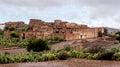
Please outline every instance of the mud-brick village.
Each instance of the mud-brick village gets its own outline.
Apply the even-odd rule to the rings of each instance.
[[[95,28],[89,27],[86,25],[79,24],[73,23],[68,22],[60,20],[54,20],[54,22],[46,22],[41,20],[35,19],[30,19],[30,20],[29,24],[25,24],[24,22],[6,22],[5,25],[5,29],[6,29],[4,33],[4,38],[10,38],[10,33],[12,32],[8,29],[13,28],[15,28],[14,32],[15,30],[16,32],[19,28],[20,29],[23,31],[18,31],[19,32],[19,38],[23,39],[33,37],[40,39],[38,38],[51,38],[56,35],[56,36],[60,36],[59,37],[64,39],[65,40],[76,40],[90,38],[102,37],[101,33],[102,35],[104,32],[104,28],[100,27],[101,28]]]

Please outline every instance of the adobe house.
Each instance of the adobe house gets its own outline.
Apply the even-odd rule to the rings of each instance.
[[[30,19],[30,23],[27,25],[30,29],[29,31],[25,31],[24,33],[24,31],[20,33],[20,37],[21,39],[33,37],[38,38],[51,38],[55,36],[56,35],[64,39],[65,40],[76,40],[88,38],[92,38],[101,37],[101,34],[104,33],[104,28],[91,28],[86,25],[80,25],[75,23],[71,23],[60,21],[62,20],[56,20],[53,22],[45,22],[41,20],[35,19]],[[16,27],[19,27],[23,25],[21,23],[20,26],[19,25]],[[6,27],[8,26],[7,24]],[[12,27],[12,24],[11,25]]]
[[[17,28],[25,26],[24,22],[20,21],[16,22],[7,22],[5,23],[5,27],[10,28],[12,27]]]

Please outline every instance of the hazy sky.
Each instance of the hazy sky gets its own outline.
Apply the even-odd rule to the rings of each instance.
[[[82,24],[88,24],[90,26],[104,26],[116,28],[120,28],[120,0],[0,0],[0,21],[1,23],[9,21],[26,21],[24,22],[28,23],[30,18],[36,19],[40,19],[46,21],[50,21],[50,22],[55,20],[56,19],[60,19],[64,21],[76,22],[77,23]]]

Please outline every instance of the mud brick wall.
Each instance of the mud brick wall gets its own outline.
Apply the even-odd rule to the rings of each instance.
[[[5,27],[9,27],[8,28],[12,27],[17,28],[22,27],[27,25],[23,23],[25,22],[6,22],[5,25]]]

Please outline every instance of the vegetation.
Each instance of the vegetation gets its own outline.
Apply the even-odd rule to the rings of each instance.
[[[116,40],[116,41],[113,42],[113,44],[118,44],[120,42]]]
[[[38,40],[33,38],[33,41],[31,37],[30,39],[19,39],[18,37],[19,37],[19,36],[17,32],[11,31],[10,36],[12,37],[8,39],[5,39],[5,38],[4,39],[2,35],[0,35],[0,46],[6,46],[6,47],[14,47],[14,46],[18,46],[18,47],[28,47],[28,51],[30,49],[31,50],[33,46],[33,42],[37,44],[37,42]],[[56,36],[52,38],[49,38],[49,39],[48,38],[45,38],[45,39],[39,39],[39,41],[42,41],[38,43],[41,43],[42,45],[34,45],[34,47],[38,47],[37,50],[38,50],[38,48],[41,48],[37,46],[42,46],[43,45],[44,46],[44,44],[50,45],[49,44],[57,43],[60,42],[64,40]],[[49,47],[46,46],[46,49],[49,49]],[[34,49],[36,49],[34,48]],[[28,45],[29,44],[29,45]],[[43,47],[44,48],[44,47]]]
[[[101,46],[93,46],[88,48],[87,48],[83,51],[85,52],[92,53],[96,53],[101,52],[106,49]]]
[[[18,33],[13,31],[13,32],[10,33],[10,37],[13,38],[18,38],[19,36],[19,34]]]
[[[29,51],[33,50],[31,51],[36,51],[37,52],[45,50],[49,50],[50,48],[48,45],[48,41],[44,39],[30,39],[28,43],[27,50]]]
[[[63,51],[58,54],[58,58],[61,60],[66,60],[69,56],[67,52],[65,51]]]
[[[98,37],[102,37],[103,35],[103,34],[100,30],[98,33]]]
[[[62,41],[63,41],[65,40],[57,36],[52,37],[54,38],[50,38],[48,39],[49,43],[49,44],[53,44],[58,43]]]
[[[24,39],[20,40],[15,38],[8,39],[2,38],[0,38],[0,46],[12,47],[15,46],[22,47],[26,47],[28,43],[28,39]]]
[[[15,28],[13,27],[11,27],[10,26],[9,31],[15,31]]]
[[[69,51],[68,53],[71,57],[76,58],[85,58],[85,56],[86,56],[84,52],[80,51],[78,51],[72,50],[74,51]]]
[[[101,52],[97,59],[100,60],[112,60],[112,58],[114,54],[114,52],[110,51],[104,51],[102,52]]]
[[[66,46],[64,49],[67,51],[70,51],[71,50],[70,46]]]
[[[15,31],[13,30],[12,29],[10,36],[11,34],[11,38],[9,39],[0,38],[0,45],[2,46],[11,47],[15,46],[22,47],[26,47],[29,52],[25,53],[13,54],[5,53],[1,53],[0,56],[0,63],[12,63],[29,62],[37,62],[41,61],[56,60],[65,60],[69,58],[83,58],[87,59],[104,60],[120,60],[120,49],[114,48],[104,48],[100,46],[95,46],[84,49],[86,50],[81,51],[71,50],[70,46],[68,46],[63,49],[55,51],[56,50],[52,51],[46,51],[48,52],[44,53],[45,50],[49,50],[51,48],[48,45],[56,43],[63,41],[63,39],[57,36],[53,37],[54,38],[40,39],[33,39],[35,38],[27,39],[23,39],[21,40],[16,37],[19,37],[17,33],[12,31]],[[116,39],[120,41],[120,33],[116,33]],[[19,31],[21,30],[21,31],[25,30],[24,31],[28,29],[26,28],[20,28]],[[103,35],[101,33],[101,32],[99,32],[99,36]],[[114,44],[117,44],[118,42],[119,41],[115,41]],[[31,52],[32,51],[34,52]]]
[[[10,28],[6,27],[5,26],[4,31],[9,30],[9,29]]]
[[[88,59],[103,60],[120,60],[120,49],[114,48],[110,48],[112,49],[106,49],[101,52],[102,51],[99,51],[96,53],[97,52],[93,53],[88,52],[90,51],[86,52],[84,51],[80,51],[72,50],[68,51],[64,49],[56,51],[41,52],[32,52],[22,53],[16,54],[2,53],[0,55],[0,63],[14,63],[29,62],[38,62],[42,61],[55,60],[66,60],[68,58],[84,58]]]
[[[116,41],[117,39],[120,43],[120,32],[118,32],[114,35],[116,36]]]
[[[107,28],[104,28],[104,31],[103,35],[107,36],[108,35],[108,31]]]
[[[15,63],[28,62],[37,62],[44,61],[53,60],[57,60],[57,58],[58,60],[57,55],[51,53],[45,54],[38,52],[29,52],[27,53],[13,54],[6,53],[0,54],[0,63]]]
[[[0,29],[0,35],[3,35],[4,31],[5,30]]]

